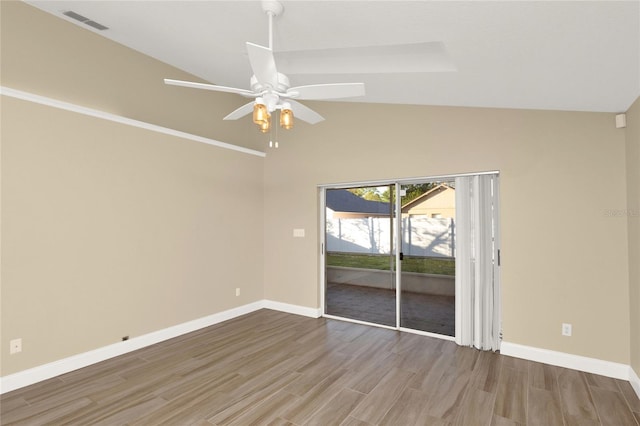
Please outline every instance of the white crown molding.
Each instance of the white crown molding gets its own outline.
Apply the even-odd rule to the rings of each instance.
[[[102,111],[30,93],[3,86],[0,86],[0,95],[6,96],[77,113],[110,121],[155,132],[173,136],[214,146],[243,153],[261,157],[266,157],[266,153],[192,134],[125,117]]]

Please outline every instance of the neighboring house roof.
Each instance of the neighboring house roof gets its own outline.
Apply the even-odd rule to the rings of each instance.
[[[326,195],[326,206],[336,212],[344,212],[363,213],[379,215],[389,215],[389,202],[372,201],[364,199],[344,189],[345,190],[327,190]]]
[[[454,190],[456,189],[446,183],[440,183],[440,184],[431,189],[418,197],[403,205],[402,206],[402,212],[406,212],[418,204],[430,198],[447,190],[448,189]]]

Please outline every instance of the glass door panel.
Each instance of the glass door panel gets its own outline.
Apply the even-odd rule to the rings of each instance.
[[[402,248],[400,296],[400,327],[449,336],[455,336],[455,185],[453,181],[415,183],[400,185],[401,203],[400,223]]]
[[[372,186],[341,189],[327,189],[325,199],[325,314],[387,326],[396,327],[396,289],[395,291],[393,204],[391,200],[391,186]]]

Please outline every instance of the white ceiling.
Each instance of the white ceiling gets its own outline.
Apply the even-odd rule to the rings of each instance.
[[[365,102],[615,112],[624,112],[640,94],[640,0],[622,1],[337,1],[283,1],[285,12],[274,20],[274,51],[282,51],[442,41],[458,71],[399,74],[324,75],[289,75],[292,85],[339,82],[365,82],[367,95],[354,101]],[[26,1],[37,7],[218,85],[249,88],[250,68],[245,49],[245,41],[268,45],[268,20],[258,1],[75,1]],[[64,16],[60,13],[70,9],[110,28],[106,31],[97,31]]]

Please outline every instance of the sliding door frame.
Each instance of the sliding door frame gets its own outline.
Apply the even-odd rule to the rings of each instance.
[[[319,250],[320,258],[319,289],[321,316],[327,318],[407,332],[438,338],[455,342],[455,336],[450,336],[406,328],[400,326],[402,281],[401,277],[402,269],[400,255],[402,244],[401,221],[396,217],[401,210],[401,201],[400,190],[402,185],[415,184],[455,179],[457,177],[485,175],[494,174],[500,176],[500,171],[488,171],[463,173],[415,178],[403,178],[383,180],[359,181],[346,183],[322,184],[317,185],[319,196],[319,227],[320,243]],[[331,189],[347,189],[357,187],[371,187],[373,186],[394,186],[395,215],[391,218],[397,220],[394,229],[394,246],[396,262],[395,275],[396,305],[396,323],[395,327],[326,314],[326,190]],[[498,231],[497,238],[501,237]]]
[[[394,243],[395,255],[395,278],[396,300],[396,328],[400,330],[401,318],[401,306],[402,278],[401,280],[402,272],[402,262],[400,253],[402,252],[402,238],[401,201],[402,196],[400,192],[401,186],[402,184],[397,181],[395,183],[394,197],[395,209],[395,216],[392,218],[395,219],[395,239]],[[400,214],[400,218],[398,218],[398,214]]]

